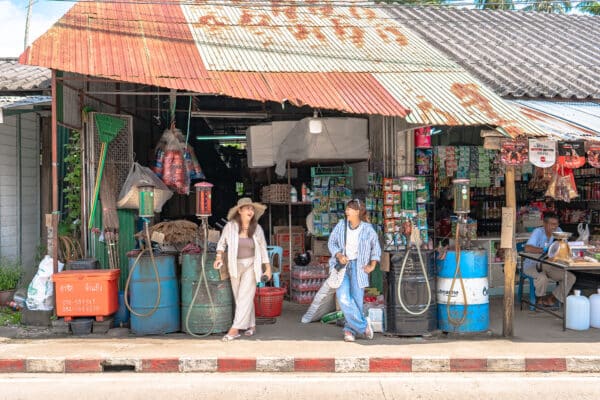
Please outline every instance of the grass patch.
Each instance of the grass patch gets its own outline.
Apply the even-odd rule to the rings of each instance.
[[[8,307],[0,307],[0,326],[19,325],[21,320],[21,311],[15,311]]]

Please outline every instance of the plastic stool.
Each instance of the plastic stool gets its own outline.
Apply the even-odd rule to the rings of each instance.
[[[272,270],[272,272],[281,272],[281,267],[283,260],[283,248],[280,246],[267,246],[267,250]],[[277,267],[275,267],[275,255],[277,255]]]
[[[524,280],[527,279],[529,280],[529,300],[530,304],[529,307],[530,311],[535,311],[535,306],[531,305],[536,303],[535,289],[534,282],[534,278],[524,273],[523,268],[523,262],[521,258],[520,262],[519,279],[517,294],[518,301],[520,305],[520,310],[522,310],[522,302],[523,288]],[[523,252],[526,244],[525,242],[517,243],[516,249],[518,253]]]

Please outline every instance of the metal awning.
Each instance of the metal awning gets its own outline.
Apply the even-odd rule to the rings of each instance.
[[[558,140],[585,140],[600,141],[600,104],[592,102],[570,102],[554,101],[532,100],[511,100],[510,102],[520,108],[522,114],[528,118],[542,129],[548,137],[552,137]]]
[[[27,110],[33,110],[37,107],[51,105],[51,96],[0,96],[0,123],[4,123],[4,116],[9,114],[14,111]]]
[[[351,2],[343,5],[325,2],[316,3],[298,0],[264,3],[254,7],[235,2],[106,2],[85,0],[77,3],[48,31],[33,43],[20,57],[21,63],[114,80],[251,100],[268,101],[361,114],[408,117],[411,123],[426,124],[498,126],[511,136],[523,135],[538,136],[542,133],[512,106],[472,77],[460,66],[379,8],[367,2]]]

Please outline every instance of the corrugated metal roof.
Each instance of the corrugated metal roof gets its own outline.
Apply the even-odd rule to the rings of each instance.
[[[429,43],[445,53],[501,96],[564,98],[589,98],[600,99],[600,16],[514,11],[462,9],[430,6],[422,7],[391,5],[384,9],[401,24],[417,32]]]
[[[578,103],[570,103],[550,101],[518,100],[509,101],[520,107],[522,113],[528,117],[549,135],[562,140],[576,140],[580,139],[600,141],[600,104],[588,102]]]
[[[0,124],[4,123],[4,117],[6,112],[14,110],[23,110],[32,109],[36,106],[49,105],[51,104],[51,96],[0,96]]]
[[[276,2],[261,3],[254,7],[235,2],[219,3],[199,0],[194,3],[147,4],[143,2],[79,2],[21,56],[22,62],[80,74],[106,77],[117,80],[255,100],[281,102],[287,100],[294,104],[361,114],[376,114],[405,117],[416,102],[429,101],[442,111],[454,114],[441,118],[442,112],[423,112],[416,110],[412,120],[427,124],[444,122],[451,125],[509,124],[504,127],[512,134],[535,134],[540,132],[490,91],[479,90],[478,97],[490,104],[493,112],[477,106],[451,92],[447,79],[460,76],[459,85],[470,84],[479,87],[479,83],[465,74],[462,68],[369,2],[367,6],[336,6],[323,1],[281,5]]]
[[[18,91],[45,90],[50,88],[50,80],[51,72],[49,69],[19,64],[17,58],[0,58],[0,91]]]

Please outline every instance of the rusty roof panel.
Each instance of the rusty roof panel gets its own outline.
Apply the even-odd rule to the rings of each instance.
[[[399,116],[406,116],[409,111],[396,101],[371,74],[329,73],[287,73],[231,72],[210,72],[211,78],[219,93],[227,96],[257,100],[279,102],[288,101],[297,106],[308,106],[349,112],[361,114],[375,114]]]
[[[502,127],[512,137],[527,134],[534,136],[543,136],[544,132],[520,113],[518,109],[497,96],[489,89],[477,82],[465,72],[459,73],[446,73],[374,74],[384,87],[392,93],[398,102],[410,108],[411,113],[406,120],[411,123],[454,126],[459,125],[489,125]]]
[[[425,69],[434,71],[461,70],[458,65],[452,62],[410,30],[403,28],[379,9],[358,7],[329,7],[327,12],[319,11],[320,7],[263,5],[259,7],[219,6],[212,4],[183,4],[182,8],[200,52],[208,69],[223,71],[315,72],[370,72],[421,71]]]

